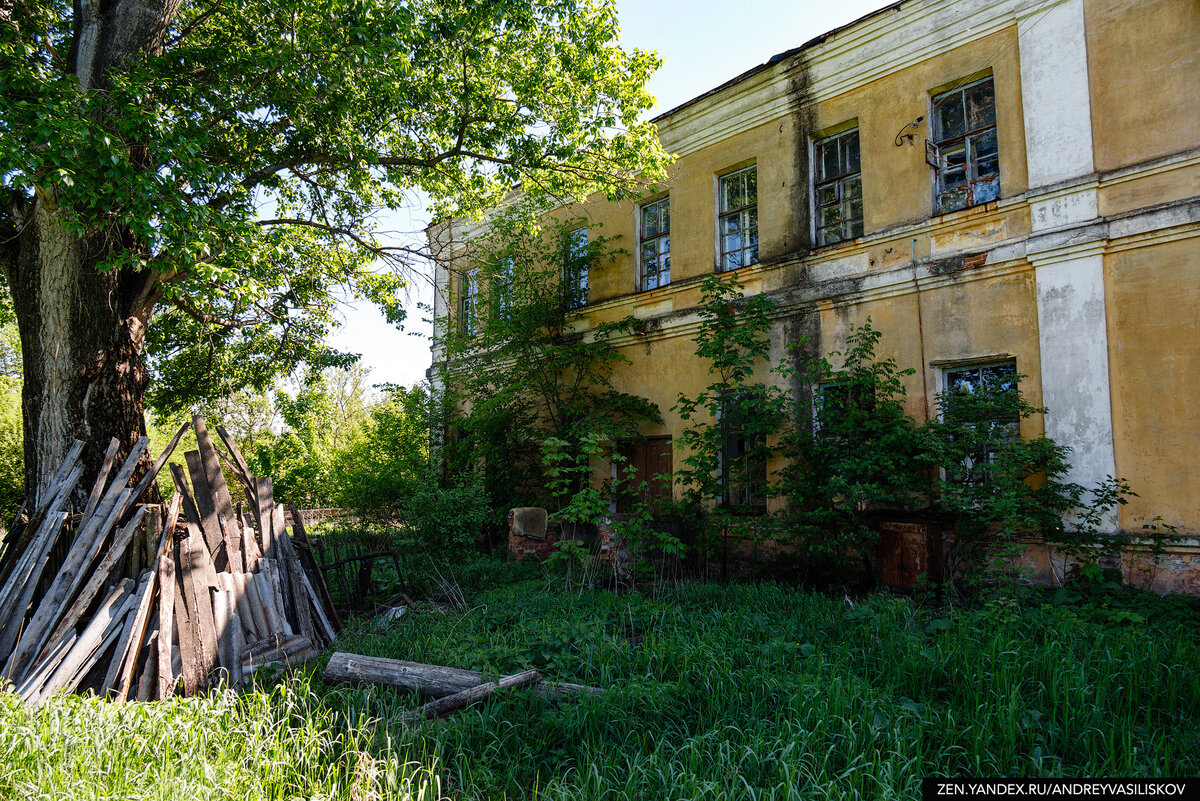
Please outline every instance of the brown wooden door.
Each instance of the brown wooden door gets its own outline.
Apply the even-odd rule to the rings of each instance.
[[[652,437],[629,441],[622,446],[621,453],[627,460],[622,467],[632,467],[635,472],[631,482],[621,468],[620,483],[626,490],[618,492],[617,513],[629,513],[633,511],[634,489],[646,482],[640,493],[642,502],[646,504],[671,501],[673,497],[671,476],[673,472],[672,441],[669,437]]]

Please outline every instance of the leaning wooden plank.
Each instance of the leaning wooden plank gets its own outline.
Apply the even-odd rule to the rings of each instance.
[[[255,632],[260,638],[270,635],[271,631],[265,606],[259,594],[255,573],[237,574],[235,579],[244,589],[244,598],[249,609]]]
[[[38,689],[57,668],[73,646],[78,636],[77,632],[72,632],[70,637],[63,640],[43,659],[39,663],[29,674],[16,689],[16,693],[23,697],[27,696],[31,689]]]
[[[172,439],[139,482],[134,491],[132,503],[137,503],[157,477],[162,468],[173,453],[191,423],[184,423],[176,433]]]
[[[484,699],[501,689],[526,687],[541,682],[542,674],[534,668],[520,673],[503,677],[497,682],[487,682],[445,697],[431,701],[408,714],[409,718],[432,718],[449,713]]]
[[[264,636],[258,632],[246,596],[244,573],[219,573],[218,578],[222,584],[223,589],[230,593],[244,633],[243,642],[253,642]]]
[[[107,494],[94,515],[79,532],[55,578],[39,603],[37,611],[24,631],[5,668],[5,675],[15,681],[23,676],[32,657],[44,648],[55,625],[65,611],[87,573],[86,569],[98,553],[110,530],[125,509],[131,495],[132,490],[123,490],[110,500]]]
[[[202,684],[205,676],[199,633],[184,600],[186,592],[182,575],[183,551],[181,540],[179,551],[180,566],[177,572],[177,586],[175,594],[174,616],[177,636],[173,644],[170,662],[173,676],[177,676],[182,684],[184,696],[193,696]]]
[[[55,641],[77,625],[107,581],[113,568],[121,559],[139,527],[146,508],[139,505],[131,521],[118,530],[114,536],[113,542],[105,556],[100,563],[93,571],[90,579],[55,629],[50,638],[51,643]]]
[[[41,527],[48,514],[44,513],[27,521],[22,533],[13,544],[14,552],[10,553],[11,560],[6,570],[3,586],[10,596],[19,596],[24,588],[13,585],[13,577],[25,577],[31,567],[37,564],[40,554],[34,543],[41,531]],[[83,466],[77,463],[61,481],[56,484],[49,505],[51,510],[67,511],[67,497],[74,490],[83,471]],[[25,578],[18,578],[22,583]]]
[[[316,557],[304,526],[301,514],[294,503],[290,503],[289,507],[293,517],[293,545],[306,569],[310,575],[324,607],[324,611],[328,618],[327,622],[332,624],[331,628],[336,632],[340,629],[340,624],[324,572]]]
[[[484,682],[484,674],[475,671],[339,652],[335,652],[323,672],[325,680],[334,683],[368,683],[379,684],[438,698],[468,689]],[[543,683],[534,688],[537,694],[554,699],[579,694],[594,694],[604,691],[599,688],[567,683]]]
[[[215,572],[210,555],[215,552],[220,539],[213,541],[208,539],[208,532],[203,532],[199,513],[186,482],[182,468],[177,464],[173,463],[170,467],[173,479],[182,498],[184,516],[190,537],[193,532],[199,536],[199,541],[206,546],[205,558],[201,562],[199,566],[203,568],[210,587],[217,587]]]
[[[241,531],[235,531],[232,522],[221,513],[217,513],[217,518],[219,527],[222,533],[223,550],[226,558],[225,563],[229,572],[244,572],[245,564],[241,551]]]
[[[100,505],[102,507],[108,502],[113,502],[126,488],[129,481],[149,443],[149,437],[141,437],[131,449],[128,456],[104,495]],[[129,504],[133,505],[139,497],[138,491],[134,490]]]
[[[120,443],[118,439],[113,437],[106,451],[105,456],[82,514],[83,519],[90,517],[100,502],[107,479],[113,465]]]
[[[272,634],[294,634],[283,612],[277,585],[279,580],[278,571],[273,560],[264,558],[259,562],[260,572],[254,576],[257,593],[264,609],[267,619],[268,631]]]
[[[131,596],[126,601],[116,622],[107,629],[101,642],[60,689],[67,692],[73,692],[92,670],[98,664],[108,655],[126,626],[134,611],[132,607],[133,600]],[[43,693],[42,700],[46,700],[49,696]]]
[[[217,452],[202,417],[198,416],[192,418],[199,450],[204,470],[212,493],[217,515],[224,516],[227,520],[232,519],[234,512],[231,496],[218,460]]]
[[[336,632],[325,612],[322,604],[312,586],[307,576],[302,573],[301,576],[305,590],[320,623],[327,643],[332,643],[336,638]]]
[[[223,425],[218,425],[216,429],[219,437],[229,451],[234,467],[233,473],[243,484],[250,498],[251,508],[256,508],[255,487],[252,474],[235,441],[229,434]]]
[[[157,646],[158,699],[166,699],[174,692],[175,676],[171,664],[171,651],[175,625],[174,614],[177,586],[175,576],[174,535],[174,521],[178,515],[178,508],[181,497],[177,492],[172,499],[171,510],[168,514],[168,523],[164,530],[164,543],[158,561],[159,579],[159,616],[158,620],[159,634]]]
[[[258,527],[263,556],[274,559],[279,558],[274,538],[275,533],[274,529],[273,510],[274,504],[272,482],[270,478],[254,477],[257,506],[252,508]]]
[[[119,680],[125,660],[131,651],[136,662],[137,650],[141,642],[141,636],[137,629],[138,618],[141,607],[142,600],[149,597],[149,591],[153,585],[154,571],[146,571],[140,579],[132,601],[131,612],[117,642],[116,649],[101,686],[101,693],[105,694],[116,686]],[[132,641],[133,648],[128,647]]]
[[[236,619],[236,609],[233,593],[223,586],[213,591],[212,596],[216,634],[218,643],[218,664],[228,675],[229,684],[235,683],[240,680],[240,654],[237,650],[239,644],[235,642],[235,629],[240,629],[240,620]],[[218,577],[230,575],[221,572]]]
[[[241,527],[242,537],[242,551],[247,573],[255,573],[258,569],[258,562],[262,558],[262,554],[254,535],[254,529],[243,522],[239,513],[237,525]]]
[[[189,521],[188,536],[179,542],[181,576],[188,613],[188,620],[194,631],[199,648],[198,661],[202,676],[206,676],[217,665],[218,647],[210,590],[216,583],[215,576],[208,553],[198,526]],[[191,655],[184,654],[185,664]]]
[[[218,561],[223,543],[223,535],[218,522],[211,489],[198,451],[189,451],[184,454],[191,483],[192,492],[191,496],[198,516],[196,520],[200,525],[209,548],[211,557],[219,564],[223,564],[223,558]],[[185,514],[190,514],[185,504]]]
[[[84,442],[76,439],[65,455],[59,468],[46,486],[44,493],[41,488],[35,492],[35,501],[30,519],[39,517],[49,510],[55,508],[52,503],[54,498],[60,493],[61,485],[78,463],[84,447]]]
[[[119,651],[119,660],[123,664],[117,675],[113,689],[117,689],[117,701],[126,701],[133,687],[134,673],[138,663],[142,644],[150,624],[150,614],[153,603],[158,594],[157,569],[158,557],[161,553],[162,547],[161,543],[155,555],[154,568],[146,572],[148,576],[146,585],[141,591],[131,637],[124,645],[123,653]]]
[[[134,581],[127,579],[113,589],[87,627],[79,634],[66,657],[46,682],[36,688],[31,688],[31,694],[23,697],[28,701],[35,704],[69,683],[110,632],[115,629],[114,638],[118,632],[127,608],[127,600],[132,592]]]
[[[19,573],[15,570],[10,576],[10,584],[14,596],[10,602],[7,598],[0,608],[0,660],[7,659],[16,643],[25,617],[59,534],[68,516],[68,512],[50,512],[35,536],[34,544],[30,546],[30,555],[33,561],[27,569],[21,567]]]
[[[156,626],[149,632],[144,647],[140,650],[146,655],[141,664],[141,669],[136,688],[135,699],[140,702],[149,701],[156,683],[157,675],[156,667],[157,663],[156,654],[157,649],[158,631]]]
[[[305,588],[306,579],[300,562],[296,555],[285,527],[283,507],[276,505],[273,510],[273,527],[276,533],[281,558],[280,562],[286,587],[285,599],[286,607],[293,615],[298,633],[317,643],[317,635],[315,631]]]

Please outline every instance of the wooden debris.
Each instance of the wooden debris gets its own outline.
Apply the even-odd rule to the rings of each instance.
[[[409,718],[432,718],[447,714],[484,699],[501,689],[524,687],[540,683],[543,677],[539,671],[532,669],[520,673],[504,677],[497,682],[487,682],[429,702],[410,713]]]
[[[336,635],[328,598],[313,588],[326,586],[302,530],[295,536],[305,544],[296,549],[287,530],[282,506],[276,506],[270,479],[253,477],[228,433],[216,427],[230,457],[216,449],[201,417],[184,425],[133,489],[128,486],[147,449],[148,438],[138,440],[115,471],[120,444],[113,439],[95,476],[83,484],[82,442],[75,442],[51,480],[23,505],[0,550],[0,665],[23,699],[36,706],[60,690],[96,689],[118,700],[167,698],[180,690],[190,695],[222,680],[238,686],[257,668],[271,664],[294,665],[315,657]],[[162,507],[139,503],[190,425],[195,427],[199,449],[184,455],[188,467],[169,465],[177,490],[163,522]],[[235,510],[220,466],[223,459],[246,490],[259,525],[256,533]],[[71,516],[72,498],[86,497],[82,515]]]
[[[435,698],[440,698],[467,690],[485,683],[485,674],[469,670],[340,652],[336,652],[331,657],[323,673],[324,680],[333,683],[368,683],[384,685]],[[534,691],[542,697],[558,699],[580,694],[593,694],[603,692],[601,688],[568,683],[543,683],[535,686]]]

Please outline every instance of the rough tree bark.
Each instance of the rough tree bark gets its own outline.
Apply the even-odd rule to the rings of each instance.
[[[144,432],[144,395],[149,380],[143,354],[146,327],[154,308],[153,276],[127,269],[101,272],[95,268],[114,253],[140,249],[129,232],[114,226],[77,235],[66,227],[53,190],[41,190],[19,214],[19,231],[4,260],[21,338],[24,361],[23,413],[26,492],[42,490],[74,439],[85,440],[85,474],[95,474],[111,437],[121,442],[121,459]],[[166,30],[178,8],[178,0],[84,0],[76,5],[71,61],[81,91],[104,91],[115,71],[161,49]]]

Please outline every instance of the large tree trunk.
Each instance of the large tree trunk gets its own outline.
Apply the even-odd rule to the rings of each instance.
[[[85,475],[95,475],[110,438],[118,438],[123,456],[145,431],[143,399],[148,378],[142,351],[149,308],[143,299],[146,277],[127,270],[97,271],[96,264],[122,243],[116,232],[108,231],[81,238],[66,230],[51,198],[39,197],[21,234],[18,258],[8,277],[21,338],[24,367],[23,408],[26,493],[43,489],[74,439],[85,440]]]
[[[145,329],[153,306],[148,275],[128,270],[97,271],[97,266],[114,253],[139,249],[127,231],[102,225],[79,236],[64,225],[64,215],[53,190],[39,190],[24,216],[15,258],[6,259],[24,359],[23,413],[26,493],[44,488],[73,439],[85,440],[85,475],[94,475],[111,438],[118,438],[123,456],[144,432],[144,395],[148,380],[143,354]],[[180,0],[76,0],[71,60],[80,92],[105,91],[116,73],[151,53],[158,53]]]

